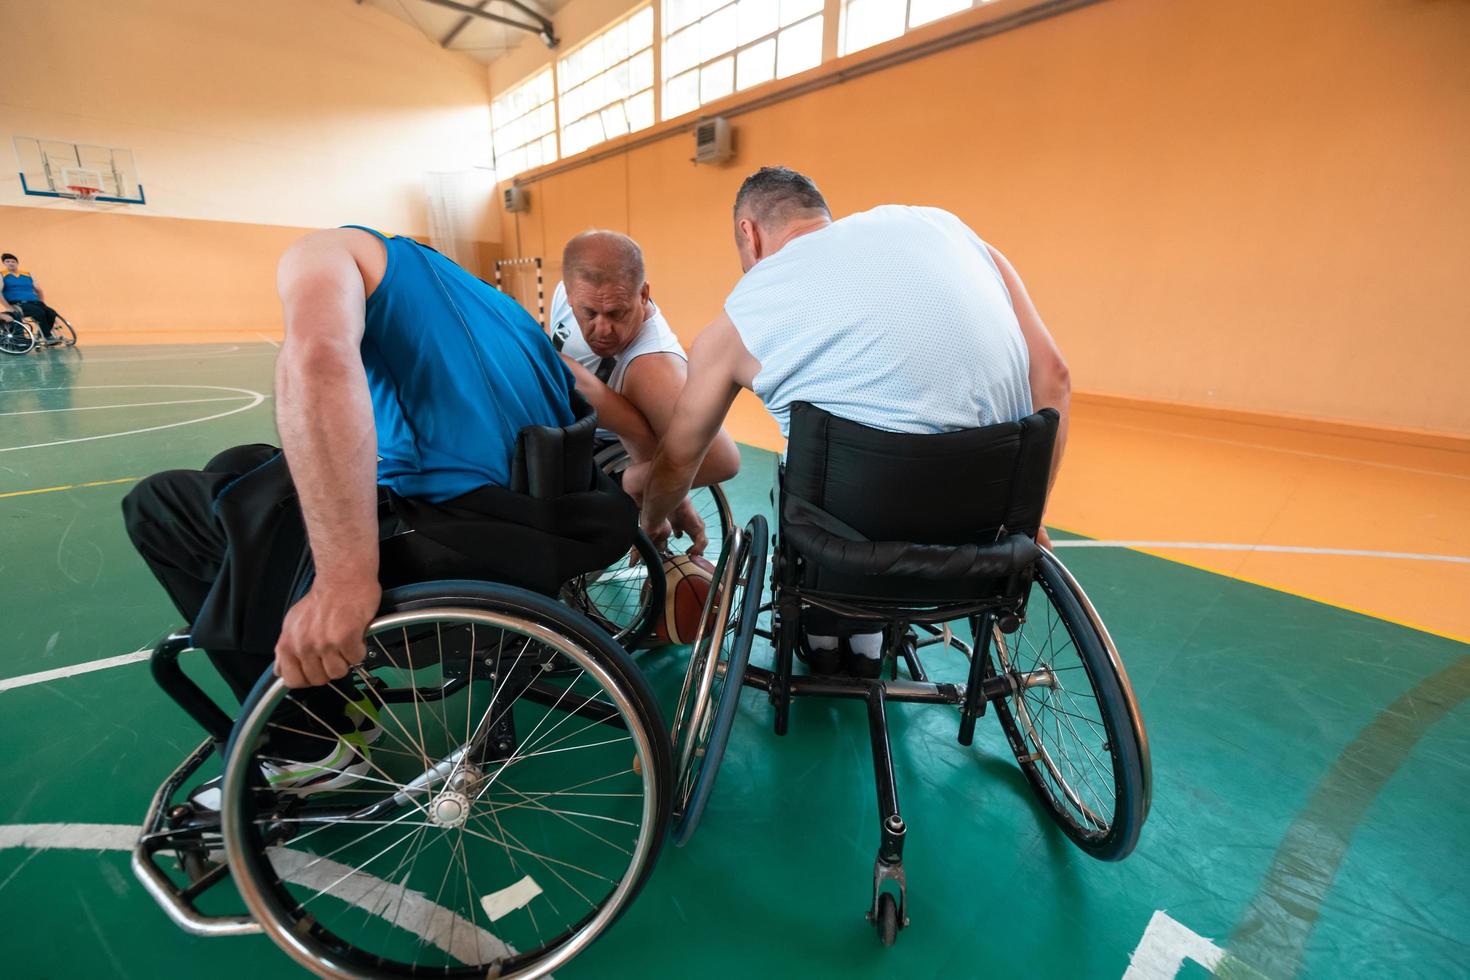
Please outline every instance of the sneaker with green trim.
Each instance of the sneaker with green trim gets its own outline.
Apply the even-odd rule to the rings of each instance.
[[[270,789],[282,795],[303,796],[342,789],[359,781],[371,768],[367,739],[358,730],[341,735],[332,751],[316,761],[281,760],[261,763],[261,770]],[[198,809],[218,812],[221,805],[222,777],[216,777],[198,785],[187,798]]]
[[[376,691],[369,687],[359,699],[348,704],[345,710],[346,718],[355,725],[357,735],[365,745],[371,745],[382,736],[381,712],[386,705]]]

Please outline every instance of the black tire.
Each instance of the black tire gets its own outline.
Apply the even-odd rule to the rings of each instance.
[[[1060,562],[1048,552],[1039,561],[1021,629],[1008,635],[995,628],[989,654],[991,671],[1044,681],[993,702],[1006,737],[1037,798],[1072,841],[1085,852],[1101,860],[1121,860],[1134,849],[1147,814],[1149,781],[1146,740],[1121,664],[1079,588]]]
[[[62,340],[64,347],[74,347],[77,342],[77,335],[75,330],[72,326],[61,314],[57,313],[52,329],[52,335]]]
[[[36,335],[25,320],[13,318],[9,320],[0,321],[0,353],[19,356],[29,353],[35,348],[37,341]]]
[[[406,744],[400,735],[364,751],[370,761],[360,786],[302,799],[268,790],[260,768],[282,723],[271,724],[287,692],[268,674],[245,703],[228,745],[221,817],[231,871],[251,913],[275,942],[298,963],[320,974],[383,977],[536,977],[561,967],[616,921],[645,884],[667,836],[671,790],[671,750],[662,714],[645,679],[626,653],[592,622],[553,600],[513,587],[472,582],[434,582],[389,591],[369,632],[369,657],[357,677],[378,684],[379,704],[397,715],[379,718],[385,736],[396,723],[411,743],[417,722],[420,751],[430,745],[436,704],[446,745],[459,744],[459,753],[423,755],[393,749]],[[348,844],[330,850],[340,838],[318,839],[310,851],[327,851],[304,867],[337,857],[324,876],[346,866],[348,874],[303,900],[318,883],[302,881],[299,847],[314,833],[349,834]],[[509,756],[489,751],[498,737],[492,721],[538,705],[551,709],[535,727],[520,727]],[[399,865],[381,879],[383,852],[354,866],[358,855],[398,836],[360,843],[393,824],[418,829],[393,844]],[[554,755],[552,792],[521,792],[526,766],[503,780],[509,767]],[[568,842],[613,863],[604,877],[581,856],[570,862],[541,853],[558,831]],[[523,871],[536,894],[496,917],[487,904]],[[590,686],[574,693],[575,681],[545,680],[542,669],[558,656],[581,664]],[[557,774],[590,758],[611,759],[611,775],[580,783],[585,767],[568,777]],[[295,826],[281,843],[297,856],[266,846],[266,834]],[[465,742],[449,698],[465,692]],[[513,874],[483,877],[502,849]],[[581,797],[572,811],[548,808],[542,800]],[[490,697],[476,723],[472,709],[476,689]],[[635,829],[627,850],[615,841],[621,823]],[[641,814],[637,822],[584,812],[610,806],[614,815]],[[386,771],[393,769],[438,775],[424,783]],[[468,815],[447,827],[444,802]],[[623,749],[605,747],[626,740],[633,748],[630,769]],[[559,747],[587,729],[586,744]],[[410,882],[422,859],[428,861],[427,875]],[[608,701],[582,696],[587,690],[608,692]],[[453,909],[462,883],[465,912]],[[543,929],[535,911],[557,919]],[[597,755],[559,753],[601,747]],[[598,820],[591,831],[572,817]],[[447,883],[450,909],[439,906]],[[544,728],[558,707],[560,721]],[[632,785],[639,793],[613,792]],[[503,690],[517,692],[501,704]],[[434,851],[447,840],[447,855]]]
[[[888,892],[884,892],[879,895],[877,920],[875,926],[879,939],[883,946],[890,947],[895,944],[899,929],[898,911],[896,902],[892,894]]]

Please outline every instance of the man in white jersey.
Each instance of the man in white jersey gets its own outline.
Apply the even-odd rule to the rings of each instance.
[[[634,463],[650,460],[672,419],[675,405],[686,380],[686,353],[652,298],[641,250],[634,240],[617,232],[596,230],[577,235],[568,242],[563,252],[563,277],[553,294],[550,324],[552,341],[574,374],[577,388],[597,411],[601,425],[620,439]],[[719,429],[693,478],[694,487],[730,480],[739,470],[740,456],[732,439]],[[707,544],[702,523],[687,496],[672,514],[676,530],[690,535],[696,554]]]
[[[734,208],[736,242],[744,276],[726,300],[724,312],[704,329],[690,352],[687,383],[653,463],[626,476],[624,486],[642,497],[642,524],[656,541],[668,533],[667,521],[741,387],[754,391],[786,432],[790,406],[798,400],[867,426],[896,432],[937,433],[1017,420],[1042,407],[1054,407],[1061,415],[1052,467],[1054,479],[1065,443],[1070,385],[1066,364],[1010,263],[955,216],[935,208],[884,206],[835,221],[813,181],[787,168],[763,168],[742,184]],[[848,670],[864,676],[878,676],[881,633],[849,636]],[[838,637],[809,635],[808,659],[823,673],[837,669]]]

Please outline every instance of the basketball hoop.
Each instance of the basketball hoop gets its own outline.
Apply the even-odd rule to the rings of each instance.
[[[68,195],[80,201],[89,203],[94,202],[101,190],[101,187],[82,185],[67,185],[66,188]]]
[[[83,203],[94,204],[101,193],[103,184],[101,172],[93,169],[81,167],[73,168],[62,168],[59,194],[63,196]]]

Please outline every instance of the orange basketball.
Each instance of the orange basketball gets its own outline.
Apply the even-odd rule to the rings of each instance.
[[[677,554],[666,559],[663,566],[666,584],[664,609],[656,620],[655,635],[660,642],[683,645],[694,642],[706,602],[712,588],[715,567],[700,555]]]

